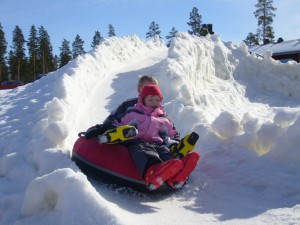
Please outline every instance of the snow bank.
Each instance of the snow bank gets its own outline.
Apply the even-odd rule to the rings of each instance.
[[[98,213],[104,210],[106,200],[99,204],[99,199],[94,190],[90,193],[93,188],[89,182],[82,181],[83,175],[77,174],[78,168],[70,159],[70,152],[79,132],[94,124],[80,117],[81,109],[90,110],[85,108],[98,85],[117,68],[122,68],[146,55],[166,47],[160,39],[144,41],[133,35],[125,38],[112,38],[103,42],[100,46],[88,53],[75,59],[59,70],[25,86],[12,90],[1,96],[0,129],[0,174],[2,178],[1,183],[1,208],[6,208],[0,213],[1,223],[10,224],[14,222],[15,217],[24,216],[21,224],[33,224],[38,222],[41,216],[45,216],[46,223],[53,224],[85,224],[90,223],[94,224],[104,219],[105,224],[117,223],[109,211]],[[83,207],[89,211],[90,216],[82,216],[80,211]],[[4,206],[8,204],[14,206],[15,211],[11,211]],[[25,189],[27,189],[24,200],[22,198]],[[18,198],[8,197],[5,196],[18,196]],[[75,201],[79,205],[73,205]],[[19,208],[22,204],[21,213]]]
[[[96,224],[100,221],[104,224],[120,224],[116,218],[110,213],[109,206],[104,202],[106,202],[89,183],[85,176],[81,173],[75,173],[72,169],[58,169],[52,173],[39,177],[31,181],[28,186],[25,193],[25,197],[21,207],[21,215],[27,219],[22,220],[22,224],[32,224],[39,223],[39,219],[31,216],[44,214],[42,224]],[[84,207],[84,211],[82,211],[83,205]],[[70,199],[74,199],[71,202]]]
[[[300,105],[299,64],[283,64],[266,57],[264,59],[248,54],[248,48],[243,44],[223,43],[218,35],[202,37],[196,37],[179,31],[168,49],[159,39],[145,41],[135,36],[123,37],[115,37],[105,41],[91,52],[77,58],[59,70],[48,75],[33,83],[0,94],[1,109],[0,114],[0,224],[40,224],[41,219],[49,224],[96,224],[99,220],[105,224],[130,224],[121,218],[127,216],[131,224],[159,223],[162,217],[173,218],[174,212],[180,211],[180,223],[197,224],[201,221],[212,222],[233,221],[242,223],[246,220],[252,222],[261,222],[261,215],[268,219],[268,211],[283,208],[289,208],[280,221],[292,221],[291,216],[296,216],[300,199],[299,190],[300,182],[299,165],[300,159],[299,150]],[[185,188],[166,202],[162,200],[131,198],[117,199],[115,193],[109,198],[104,198],[108,193],[102,190],[96,190],[70,159],[69,155],[78,132],[83,131],[106,117],[110,106],[136,95],[136,81],[141,73],[154,74],[158,80],[164,96],[164,105],[169,115],[182,135],[192,131],[199,133],[200,137],[196,150],[202,156],[199,165]],[[245,206],[241,208],[236,199],[241,199]],[[116,204],[109,201],[118,199]],[[261,205],[257,207],[256,203],[261,201]],[[216,205],[212,202],[223,202]]]

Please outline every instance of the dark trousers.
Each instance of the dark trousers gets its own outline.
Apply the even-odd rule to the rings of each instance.
[[[148,168],[155,164],[164,162],[166,161],[174,158],[169,149],[164,145],[153,144],[147,143],[139,139],[137,139],[123,144],[128,148],[140,174],[141,174],[143,178]]]

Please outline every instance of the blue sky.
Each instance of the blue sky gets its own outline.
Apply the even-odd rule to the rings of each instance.
[[[91,44],[95,31],[99,31],[103,37],[107,37],[108,29],[108,24],[113,24],[117,36],[126,36],[131,34],[135,34],[144,39],[148,31],[150,23],[154,21],[159,24],[161,35],[164,39],[169,33],[173,27],[180,31],[186,31],[191,28],[186,24],[189,20],[189,15],[193,7],[197,7],[202,17],[202,23],[212,23],[215,33],[220,34],[222,41],[232,41],[239,44],[251,32],[255,33],[257,28],[257,21],[253,14],[257,0],[155,0],[54,0],[50,1],[44,0],[0,0],[0,22],[5,33],[6,42],[11,46],[12,33],[16,25],[21,28],[26,39],[27,39],[31,25],[38,27],[43,26],[48,32],[53,48],[54,54],[59,54],[59,48],[64,39],[73,42],[77,34],[85,41],[85,51],[91,50]],[[285,40],[300,39],[300,7],[299,0],[274,0],[273,6],[277,8],[276,14],[273,25],[275,33],[275,39],[281,37]]]

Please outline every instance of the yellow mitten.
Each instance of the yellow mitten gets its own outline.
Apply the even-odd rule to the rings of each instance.
[[[103,134],[98,136],[98,140],[100,144],[115,144],[123,142],[129,140],[133,137],[137,135],[138,131],[137,130],[134,126],[127,125],[123,125],[123,126],[116,127],[108,130]]]

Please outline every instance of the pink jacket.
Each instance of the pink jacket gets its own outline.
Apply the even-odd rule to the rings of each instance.
[[[162,107],[158,108],[154,110],[141,104],[142,103],[138,103],[134,105],[134,110],[130,110],[121,118],[121,122],[116,125],[128,125],[128,124],[136,126],[138,130],[138,135],[134,138],[140,138],[147,142],[153,142],[159,144],[163,144],[163,139],[160,137],[159,132],[162,131],[172,138],[178,133],[173,124],[169,119],[165,117],[165,112]]]

